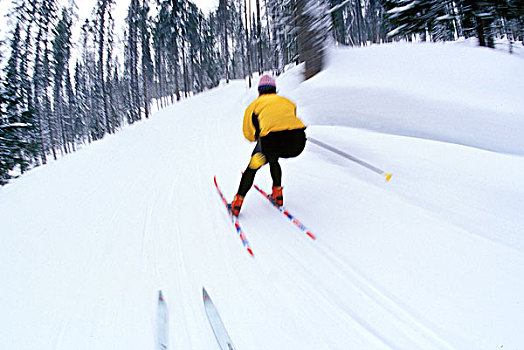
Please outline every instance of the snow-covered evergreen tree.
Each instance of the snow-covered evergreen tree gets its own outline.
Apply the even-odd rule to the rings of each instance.
[[[129,85],[125,86],[127,91],[128,113],[128,122],[133,123],[141,119],[139,77],[138,73],[139,53],[139,45],[138,41],[140,8],[138,0],[132,0],[128,8],[127,25],[127,40],[125,54],[125,67]]]
[[[331,35],[332,23],[328,4],[326,0],[296,0],[296,9],[298,21],[298,48],[300,61],[305,63],[305,71],[304,73],[306,80],[312,77],[322,70],[324,63],[325,52]]]
[[[217,12],[217,17],[219,25],[220,31],[219,29],[221,44],[221,54],[220,56],[223,61],[224,73],[224,78],[228,84],[230,76],[229,74],[230,56],[229,45],[228,24],[230,15],[229,10],[228,4],[229,0],[219,0],[219,6]]]
[[[419,36],[424,40],[454,40],[460,37],[477,37],[480,46],[494,47],[495,37],[506,37],[511,40],[518,40],[519,34],[522,30],[522,19],[524,15],[524,6],[520,0],[493,0],[479,1],[465,0],[447,1],[425,0],[386,0],[384,5],[386,9],[386,18],[391,26],[388,36],[394,38],[404,38],[411,39],[415,36]]]
[[[403,0],[397,1],[393,1],[387,0],[386,6],[389,23],[395,28],[387,35],[392,36],[417,34],[421,35],[423,40],[449,40],[454,35],[453,26],[453,18],[449,12],[450,7],[454,6],[451,2],[431,0],[417,1],[407,1]]]
[[[54,118],[58,125],[58,130],[64,152],[69,153],[69,135],[67,131],[71,122],[71,116],[69,113],[69,109],[66,105],[64,94],[67,98],[67,92],[65,92],[64,82],[70,78],[65,75],[69,72],[69,62],[71,55],[71,28],[72,22],[66,9],[63,9],[61,18],[56,27],[56,34],[52,44],[53,48],[53,71],[54,75],[53,90],[54,105],[53,103]]]
[[[30,111],[26,110],[22,102],[21,89],[20,64],[21,60],[20,33],[20,22],[18,22],[11,39],[10,54],[7,65],[7,71],[5,80],[0,88],[0,184],[4,184],[11,176],[10,172],[16,167],[22,173],[28,169],[32,161],[35,151],[34,143],[32,139],[32,132],[33,124],[31,124],[32,115]]]
[[[20,22],[17,22],[11,41],[10,49],[10,56],[7,63],[6,70],[5,93],[8,99],[8,105],[7,107],[14,116],[20,114],[22,106],[20,102],[22,98],[21,93],[21,74],[20,70],[22,55],[20,44],[21,35]]]
[[[149,15],[149,6],[147,1],[143,0],[140,9],[139,24],[141,44],[141,69],[143,101],[143,106],[145,117],[149,119],[150,113],[151,94],[149,93],[151,86],[153,71],[153,66],[151,54]]]
[[[267,12],[271,19],[271,23],[273,33],[271,49],[272,53],[272,67],[278,73],[282,72],[286,64],[294,61],[298,61],[297,40],[297,25],[296,6],[294,0],[279,1],[269,0],[267,3]]]
[[[216,27],[211,24],[214,23],[215,18],[212,13],[208,19],[202,22],[202,27],[201,31],[202,35],[202,52],[201,50],[202,59],[201,68],[203,72],[202,76],[202,80],[205,88],[211,88],[217,86],[219,82],[221,69],[217,47],[218,45]]]

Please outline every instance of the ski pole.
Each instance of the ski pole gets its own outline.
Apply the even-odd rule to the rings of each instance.
[[[385,178],[387,182],[391,179],[392,175],[374,166],[347,153],[341,151],[335,148],[313,138],[309,137],[308,136],[307,140],[318,146],[328,150],[341,156],[365,167],[372,171],[386,177]]]

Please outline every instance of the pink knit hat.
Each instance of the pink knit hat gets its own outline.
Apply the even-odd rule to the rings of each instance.
[[[274,78],[268,75],[263,75],[260,79],[258,86],[258,91],[262,91],[268,88],[276,88],[276,82]]]

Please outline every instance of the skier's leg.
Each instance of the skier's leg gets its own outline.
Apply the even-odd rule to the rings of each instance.
[[[255,176],[258,169],[252,169],[248,166],[244,172],[241,179],[237,194],[243,197],[244,197],[252,186],[253,185]]]
[[[262,138],[262,148],[267,159],[270,165],[270,170],[273,182],[272,192],[270,198],[276,206],[283,206],[282,175],[282,170],[278,161],[279,158],[289,158],[298,156],[304,149],[306,140],[304,130],[299,129],[297,130],[286,130],[268,134],[267,136]]]
[[[278,206],[283,206],[283,196],[281,184],[282,180],[282,172],[280,164],[278,163],[278,159],[276,156],[275,158],[269,157],[270,172],[273,181],[272,192],[270,196],[270,200],[271,200]]]
[[[248,166],[244,172],[241,179],[237,193],[235,196],[233,201],[230,206],[232,211],[233,215],[238,216],[245,196],[252,186],[253,185],[255,176],[258,169],[268,162],[265,157],[263,153],[262,155],[261,146],[258,142],[253,152]]]
[[[281,187],[282,173],[281,167],[277,160],[269,162],[271,176],[273,181],[273,187]]]
[[[256,173],[258,169],[268,162],[262,151],[261,145],[259,141],[253,150],[251,158],[247,168],[244,172],[242,176],[237,194],[245,198],[245,196],[253,184]]]

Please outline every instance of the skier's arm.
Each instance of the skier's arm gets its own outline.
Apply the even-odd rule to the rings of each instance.
[[[256,141],[255,140],[255,135],[256,131],[254,126],[252,122],[252,115],[254,111],[254,103],[252,103],[246,110],[244,115],[243,124],[243,132],[246,139],[252,142]]]

